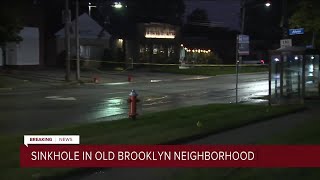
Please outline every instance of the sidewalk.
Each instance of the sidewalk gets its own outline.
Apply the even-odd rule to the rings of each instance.
[[[71,82],[65,82],[65,71],[62,69],[49,69],[47,70],[39,70],[35,71],[25,70],[12,70],[9,72],[0,72],[0,77],[4,78],[3,83],[3,89],[6,88],[7,90],[12,89],[40,88],[60,87],[64,87],[72,85],[77,85],[80,83],[74,80],[76,75],[74,71],[71,72]],[[171,81],[188,80],[194,80],[211,78],[208,76],[182,75],[163,73],[155,73],[139,71],[108,71],[90,70],[81,71],[81,77],[80,84],[97,84],[120,83],[125,82],[140,83],[165,82]],[[94,82],[96,78],[97,82]],[[1,89],[1,83],[0,86]]]

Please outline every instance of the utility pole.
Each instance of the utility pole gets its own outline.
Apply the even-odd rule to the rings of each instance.
[[[290,64],[287,59],[288,57],[286,54],[281,61],[281,66],[282,66],[280,75],[281,77],[279,78],[283,79],[284,73],[285,73],[285,76],[287,76],[286,81],[286,85],[285,83],[286,88],[286,92],[288,95],[292,93],[292,82],[291,80],[292,72],[287,69],[290,69]],[[288,0],[282,0],[282,25],[283,35],[283,39],[287,39],[289,38],[288,31]],[[280,82],[280,86],[281,90],[283,89],[284,84],[281,80]],[[283,91],[282,90],[281,92],[281,96],[283,95]],[[284,72],[282,71],[286,71]]]
[[[237,37],[236,44],[236,103],[238,103],[238,91],[239,75],[239,64],[243,63],[242,62],[242,57],[243,56],[239,55],[239,44],[238,40],[239,40]],[[241,14],[241,22],[240,27],[241,25],[240,34],[242,35],[244,34],[246,11],[246,0],[242,0],[241,3],[241,10],[240,8]]]
[[[76,10],[75,19],[75,34],[76,44],[75,42],[76,46],[76,80],[79,81],[80,79],[80,57],[79,50],[80,46],[79,39],[79,23],[78,19],[79,15],[79,0],[76,0],[76,8],[75,12]]]
[[[69,4],[69,0],[65,0],[65,14],[64,12],[65,18],[65,40],[66,58],[66,74],[65,79],[66,81],[70,81],[70,59],[71,55],[70,50],[70,15]]]
[[[282,0],[282,16],[283,20],[282,18],[283,23],[282,25],[283,27],[282,26],[283,32],[283,39],[289,38],[288,37],[288,1],[286,0]]]

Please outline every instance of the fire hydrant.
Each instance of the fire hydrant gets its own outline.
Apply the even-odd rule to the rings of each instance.
[[[136,119],[137,114],[138,116],[137,111],[137,104],[140,100],[137,98],[138,94],[134,91],[136,90],[132,90],[129,95],[128,103],[130,103],[129,114],[129,118],[132,118],[133,120]]]

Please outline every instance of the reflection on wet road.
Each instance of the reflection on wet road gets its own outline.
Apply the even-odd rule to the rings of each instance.
[[[93,110],[94,116],[93,114],[93,119],[98,119],[110,116],[110,117],[115,116],[117,116],[125,114],[127,111],[127,109],[123,106],[127,104],[126,100],[121,97],[116,97],[114,98],[109,98],[105,100]]]
[[[50,128],[63,127],[67,125],[100,121],[108,121],[126,118],[128,114],[128,105],[127,101],[129,92],[134,89],[139,93],[138,97],[141,101],[138,106],[138,113],[142,114],[176,108],[186,106],[216,103],[235,103],[235,75],[228,76],[219,76],[208,78],[193,77],[192,80],[137,83],[117,83],[86,86],[71,89],[49,90],[38,91],[34,93],[23,92],[23,93],[0,94],[1,101],[0,103],[1,131],[3,134],[12,133],[24,133],[45,128]],[[266,102],[255,97],[268,95],[268,87],[267,74],[251,74],[249,75],[241,75],[239,90],[239,100],[246,103],[260,103]]]

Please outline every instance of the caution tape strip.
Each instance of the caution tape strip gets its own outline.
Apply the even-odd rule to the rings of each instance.
[[[142,65],[162,66],[179,66],[182,64],[171,64],[153,63],[138,63],[132,62],[134,63],[129,62],[125,62],[107,61],[95,60],[91,59],[83,60],[85,59],[80,59],[80,61],[91,62],[98,62],[114,64],[125,64]],[[234,64],[186,64],[186,66],[197,67],[236,67],[236,65]],[[269,65],[265,64],[241,64],[238,66],[243,67],[266,67]],[[72,61],[76,61],[78,59],[71,59]]]

